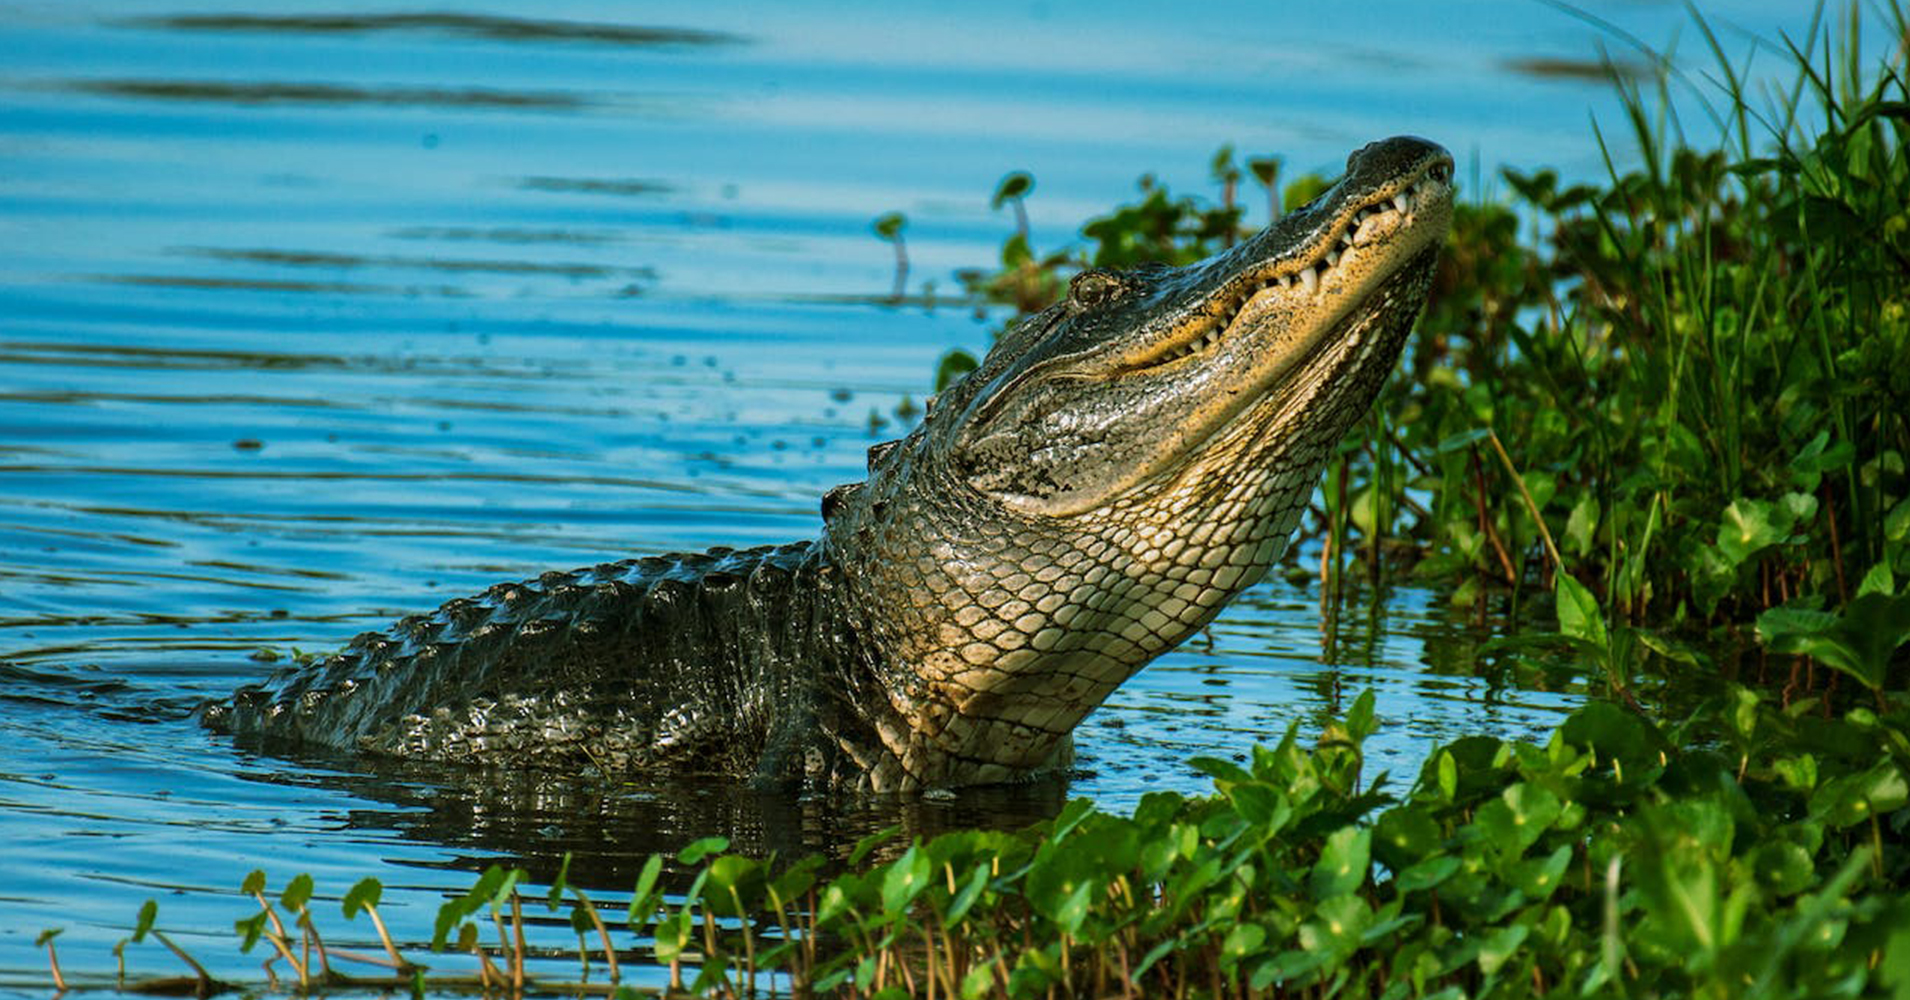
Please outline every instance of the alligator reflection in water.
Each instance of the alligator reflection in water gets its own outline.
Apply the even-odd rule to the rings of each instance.
[[[546,879],[571,855],[570,880],[591,887],[626,891],[652,853],[672,857],[690,840],[717,835],[728,840],[733,851],[754,857],[798,858],[816,853],[839,862],[860,839],[894,825],[898,844],[958,829],[1017,829],[1052,817],[1067,799],[1064,777],[966,790],[960,797],[942,800],[916,796],[796,797],[726,779],[645,783],[538,768],[483,767],[350,754],[310,746],[241,739],[240,749],[269,755],[251,780],[298,786],[319,786],[389,808],[354,807],[345,813],[345,827],[452,849],[430,865],[472,872],[492,863],[513,864]]]
[[[907,438],[870,449],[868,481],[834,489],[823,499],[824,534],[818,542],[613,563],[501,586],[360,638],[329,660],[288,669],[204,713],[213,728],[414,757],[608,767],[613,773],[723,773],[775,784],[906,792],[1007,781],[1067,769],[1072,729],[1133,673],[1205,626],[1278,559],[1336,442],[1365,411],[1393,366],[1424,299],[1451,210],[1451,159],[1438,145],[1402,136],[1354,152],[1340,183],[1245,243],[1194,266],[1080,273],[1065,300],[1008,332]]]

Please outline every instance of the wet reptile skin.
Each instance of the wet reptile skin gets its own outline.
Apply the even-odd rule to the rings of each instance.
[[[1338,440],[1363,414],[1396,361],[1424,298],[1451,213],[1450,157],[1424,140],[1396,137],[1354,152],[1338,185],[1242,245],[1189,267],[1083,272],[1064,301],[1010,330],[971,375],[945,392],[909,437],[871,449],[867,481],[829,491],[820,539],[781,547],[624,561],[500,586],[358,638],[330,659],[284,670],[201,713],[213,729],[423,758],[739,775],[767,783],[907,792],[1014,779],[1067,764],[1072,729],[1131,674],[1202,627],[1278,558]]]

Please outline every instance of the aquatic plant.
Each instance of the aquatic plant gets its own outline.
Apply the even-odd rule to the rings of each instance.
[[[1602,700],[1575,711],[1542,744],[1468,736],[1435,749],[1410,785],[1367,773],[1362,742],[1380,726],[1368,692],[1309,749],[1293,730],[1246,762],[1196,759],[1215,784],[1210,796],[1151,793],[1127,816],[1076,799],[1051,821],[1019,832],[962,831],[896,844],[893,829],[863,840],[830,879],[819,855],[790,864],[729,854],[721,837],[694,842],[672,859],[651,856],[630,893],[615,898],[626,919],[613,932],[592,900],[556,871],[542,896],[550,910],[571,896],[568,922],[526,918],[529,872],[495,866],[440,908],[429,946],[472,954],[476,973],[446,974],[402,954],[380,924],[387,957],[346,953],[323,944],[311,913],[312,879],[295,876],[278,898],[297,928],[288,934],[257,872],[243,885],[260,909],[236,923],[242,948],[266,938],[305,992],[384,989],[642,992],[621,982],[624,969],[647,958],[668,972],[667,995],[745,997],[775,991],[838,997],[1197,997],[1860,996],[1910,988],[1910,708],[1901,697],[1827,716],[1814,698],[1784,706],[1752,689],[1730,684],[1690,714],[1664,725]],[[548,972],[561,949],[528,938],[562,927],[575,936],[578,977]],[[378,884],[367,879],[342,898],[344,915],[373,914]],[[377,977],[346,977],[332,964],[347,959],[386,967]],[[201,971],[197,981],[163,981],[168,988],[225,989]],[[604,956],[607,980],[589,983],[593,953]],[[134,933],[157,935],[149,902]]]

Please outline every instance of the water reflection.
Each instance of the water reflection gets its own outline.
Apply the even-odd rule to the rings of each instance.
[[[546,275],[571,279],[616,278],[653,280],[657,273],[650,267],[576,263],[555,263],[514,260],[496,260],[356,254],[303,250],[201,247],[174,247],[167,252],[175,255],[280,266],[349,269],[372,267],[435,270],[456,273],[478,272],[503,274]]]
[[[531,111],[574,111],[601,105],[601,100],[580,94],[557,91],[531,92],[488,89],[390,86],[372,87],[328,83],[129,79],[90,79],[67,81],[64,86],[78,92],[102,96],[186,102],[200,101],[239,105],[294,104],[320,106],[381,105]]]
[[[128,19],[119,23],[132,27],[187,31],[298,33],[335,35],[392,32],[413,32],[504,41],[559,41],[647,47],[736,45],[746,41],[745,37],[725,32],[676,27],[658,27],[576,21],[531,19],[455,12],[393,13],[375,14],[301,15],[279,16],[243,14],[185,15]]]
[[[784,789],[762,790],[732,779],[710,778],[647,782],[638,776],[469,767],[330,755],[307,748],[249,742],[237,748],[263,755],[240,763],[247,780],[276,785],[322,787],[359,802],[346,815],[345,828],[513,863],[535,872],[553,873],[566,852],[574,853],[573,875],[598,888],[627,889],[651,853],[674,854],[687,842],[705,836],[724,836],[734,850],[757,857],[846,856],[858,840],[891,826],[899,827],[899,843],[962,828],[1016,829],[1052,816],[1065,800],[1067,784],[1061,779],[966,791],[948,800],[870,796],[804,797]]]

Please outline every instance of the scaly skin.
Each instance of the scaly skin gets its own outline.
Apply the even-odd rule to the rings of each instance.
[[[1235,248],[1188,267],[1083,272],[1064,301],[1010,330],[969,377],[943,394],[908,438],[871,448],[868,480],[827,494],[820,540],[777,548],[615,563],[503,586],[360,638],[327,661],[286,670],[203,711],[206,724],[222,730],[418,757],[734,774],[769,783],[905,792],[1014,779],[1067,764],[1072,728],[1136,670],[1198,630],[1278,559],[1336,442],[1364,413],[1394,364],[1423,301],[1451,213],[1450,157],[1422,139],[1376,142],[1349,157],[1347,176],[1319,199]]]

